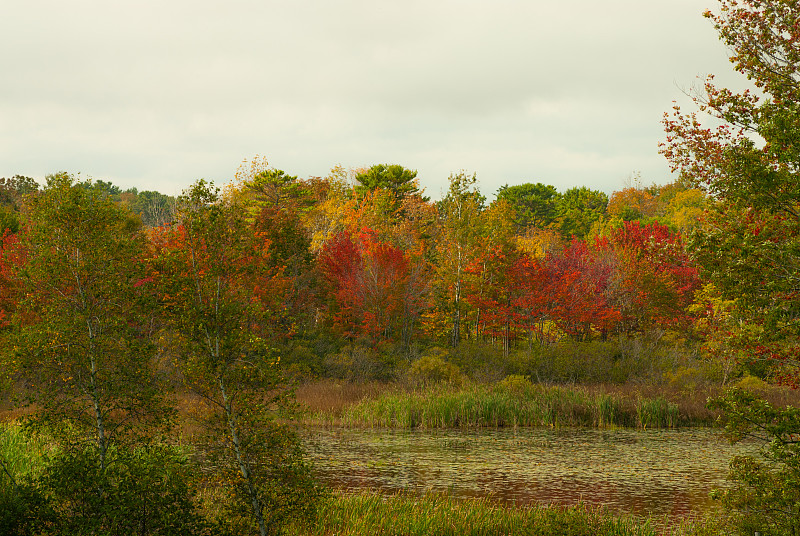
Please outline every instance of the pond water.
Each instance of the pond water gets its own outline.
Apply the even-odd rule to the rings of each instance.
[[[447,492],[459,497],[485,497],[501,502],[574,504],[578,502],[606,506],[613,510],[638,515],[664,515],[680,517],[709,508],[713,504],[708,494],[712,489],[725,486],[729,461],[734,454],[754,454],[758,448],[752,444],[729,445],[716,430],[702,429],[654,430],[650,431],[578,429],[511,429],[464,431],[365,430],[333,428],[307,430],[306,445],[319,477],[333,487],[350,490],[364,488],[393,492],[404,490],[414,492]]]

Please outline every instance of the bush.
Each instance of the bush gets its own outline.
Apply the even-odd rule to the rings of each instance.
[[[618,343],[611,341],[597,341],[583,342],[566,341],[552,345],[537,346],[531,350],[520,350],[512,354],[508,359],[510,373],[527,375],[540,381],[564,383],[625,383],[638,371],[639,366],[622,356]]]
[[[0,530],[0,534],[12,536],[22,536],[36,533],[39,528],[53,522],[53,513],[47,500],[33,481],[36,476],[40,474],[46,449],[43,441],[37,438],[33,438],[23,432],[22,427],[15,423],[0,425]]]
[[[470,341],[462,341],[457,348],[450,350],[448,361],[458,366],[463,373],[478,381],[485,382],[496,382],[507,375],[502,351],[489,345]]]
[[[724,378],[722,367],[717,363],[706,361],[700,361],[698,362],[690,362],[663,373],[663,379],[671,386],[686,392],[691,393],[699,389],[707,388],[714,385],[721,385]]]
[[[444,383],[452,385],[460,385],[461,381],[461,373],[459,367],[452,363],[446,362],[440,355],[432,355],[424,355],[412,363],[408,373],[408,377],[413,384],[424,386],[440,384]]]
[[[354,344],[324,358],[325,371],[329,377],[359,382],[373,380],[385,381],[392,377],[395,372],[395,357],[389,352],[380,352],[372,348]]]
[[[531,392],[534,387],[529,377],[517,374],[513,374],[507,376],[497,384],[500,388],[505,389],[517,395],[524,395]]]
[[[105,466],[101,466],[99,453],[95,447],[87,447],[81,450],[58,453],[49,460],[37,481],[38,489],[48,500],[54,514],[54,533],[77,535],[103,534],[110,535],[146,534],[164,535],[208,534],[213,531],[196,509],[189,486],[190,478],[188,462],[181,452],[172,446],[151,445],[132,449],[111,448],[105,456]]]
[[[800,533],[800,422],[800,408],[789,406],[777,409],[752,392],[734,388],[711,402],[710,407],[721,411],[727,437],[733,442],[753,437],[764,442],[759,459],[752,456],[737,456],[731,462],[729,478],[735,483],[733,488],[716,492],[716,497],[722,499],[724,505],[735,512],[734,521],[741,534],[752,534],[757,531],[762,534],[795,536]]]
[[[56,519],[55,515],[47,500],[34,483],[30,482],[28,478],[24,478],[5,487],[0,494],[0,534],[7,536],[26,536],[42,533],[41,529],[53,525]]]

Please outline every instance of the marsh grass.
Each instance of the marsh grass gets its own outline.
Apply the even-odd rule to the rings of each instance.
[[[297,389],[297,400],[306,410],[303,415],[304,423],[314,425],[340,425],[366,427],[422,428],[453,428],[513,426],[586,426],[603,428],[624,427],[646,427],[711,426],[718,415],[706,407],[707,400],[717,394],[715,389],[698,390],[688,393],[669,385],[550,385],[530,382],[525,376],[510,376],[494,384],[467,383],[459,386],[444,384],[423,387],[392,383],[358,383],[324,380],[306,384]]]
[[[692,424],[681,418],[677,405],[663,397],[645,398],[638,393],[630,394],[607,392],[579,387],[547,386],[518,382],[501,382],[493,386],[473,385],[462,388],[441,387],[419,391],[388,391],[374,398],[366,398],[342,409],[337,418],[323,412],[308,418],[315,424],[338,424],[346,426],[377,428],[425,428],[430,429],[492,427],[544,427],[575,426],[607,428],[612,427],[673,428],[683,424]]]
[[[50,448],[44,440],[25,433],[19,423],[15,422],[0,423],[0,493],[9,489],[25,477],[34,475],[43,468],[45,455],[49,452]]]
[[[332,421],[340,416],[345,408],[362,401],[376,398],[384,393],[398,390],[398,386],[377,382],[353,382],[331,379],[325,379],[300,385],[295,392],[297,401],[312,414],[316,415],[315,419],[319,422]]]
[[[652,536],[663,535],[678,536],[724,534],[720,521],[706,520],[671,522],[665,519],[644,519],[612,513],[605,509],[580,505],[569,507],[532,505],[528,506],[498,505],[487,499],[456,499],[446,495],[429,493],[422,496],[408,494],[384,495],[373,492],[350,493],[338,492],[320,506],[316,524],[312,527],[296,527],[289,531],[290,536],[308,535],[312,536],[335,535],[339,536],[426,535],[430,534],[468,536],[510,534],[580,536]]]
[[[594,425],[598,427],[612,427],[620,422],[622,415],[622,405],[621,400],[610,394],[604,393],[600,393],[595,396],[593,408],[594,412]]]
[[[650,428],[673,428],[678,426],[679,418],[679,414],[678,405],[660,397],[648,399],[644,398],[637,400],[636,409],[637,423],[638,427],[645,429]]]

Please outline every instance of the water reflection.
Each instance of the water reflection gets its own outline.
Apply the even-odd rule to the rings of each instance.
[[[718,432],[706,429],[640,431],[579,429],[560,430],[538,429],[462,431],[424,431],[316,429],[307,432],[306,443],[320,478],[332,486],[346,489],[369,488],[390,491],[446,491],[460,497],[488,497],[503,502],[573,504],[580,501],[606,505],[614,510],[642,515],[647,514],[679,516],[708,508],[712,504],[708,494],[711,489],[724,486],[729,461],[733,454],[754,451],[754,445],[730,445],[719,437]]]

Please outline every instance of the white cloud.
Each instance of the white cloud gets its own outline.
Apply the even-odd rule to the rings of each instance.
[[[399,2],[298,0],[290,1],[146,1],[135,3],[33,0],[6,5],[0,18],[0,67],[5,79],[0,89],[0,177],[18,173],[39,176],[59,170],[80,171],[121,184],[176,193],[200,176],[222,182],[232,176],[241,160],[259,152],[286,171],[303,176],[324,175],[332,165],[359,166],[392,161],[418,170],[423,184],[433,196],[446,187],[447,174],[465,168],[478,172],[481,188],[489,195],[503,184],[537,179],[565,188],[583,184],[612,192],[634,170],[641,170],[645,180],[666,181],[670,176],[656,145],[663,138],[660,117],[699,74],[731,72],[711,24],[700,16],[707,3],[700,0],[564,0],[557,2],[537,0],[414,0]]]

